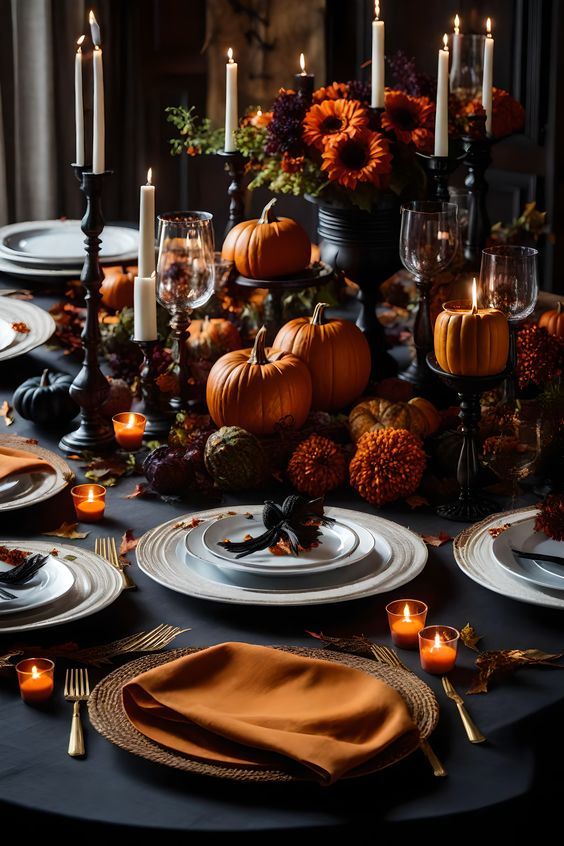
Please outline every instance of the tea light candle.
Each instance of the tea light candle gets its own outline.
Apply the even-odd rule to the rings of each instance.
[[[397,600],[388,604],[386,608],[392,641],[396,645],[402,648],[413,649],[417,647],[418,641],[418,633],[424,628],[428,609],[426,604],[417,600],[408,599],[406,600]]]
[[[80,522],[97,522],[103,518],[105,510],[105,503],[106,489],[102,485],[94,484],[82,484],[72,488],[71,493],[77,518]]]
[[[445,675],[454,667],[456,661],[459,632],[455,628],[444,626],[430,626],[421,630],[418,635],[419,641],[420,662],[422,669],[431,674]]]
[[[31,658],[20,661],[16,666],[17,674],[20,692],[22,700],[30,704],[35,704],[43,702],[49,699],[52,695],[54,688],[54,665],[53,661],[43,658]]]
[[[115,437],[119,445],[125,449],[131,451],[138,450],[141,446],[146,424],[146,418],[143,414],[131,412],[127,412],[115,415],[112,419]]]

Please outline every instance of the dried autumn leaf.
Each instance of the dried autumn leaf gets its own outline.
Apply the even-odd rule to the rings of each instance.
[[[430,505],[429,501],[426,498],[416,494],[405,498],[405,502],[409,505],[411,509],[417,509],[417,508]]]
[[[511,525],[510,523],[506,523],[500,526],[492,527],[488,528],[488,532],[493,538],[497,537],[508,529]]]
[[[306,634],[316,639],[324,642],[329,647],[339,651],[371,657],[373,657],[370,641],[363,636],[353,636],[349,638],[334,637],[306,630]]]
[[[460,636],[462,641],[466,647],[477,652],[481,651],[477,647],[478,642],[483,638],[477,634],[475,630],[468,622],[460,631]]]
[[[559,665],[552,662],[562,657],[562,653],[547,653],[537,649],[528,649],[524,650],[516,649],[512,650],[489,651],[481,653],[475,661],[478,671],[476,678],[467,692],[469,694],[487,693],[489,681],[494,673],[509,673],[526,666],[549,666],[555,668],[564,668],[564,665]]]
[[[8,427],[14,423],[13,410],[12,406],[5,400],[0,407],[0,416],[4,418],[5,425]]]
[[[128,499],[133,499],[153,494],[148,484],[142,483],[137,483],[133,491],[121,498]]]
[[[81,532],[77,531],[78,523],[71,523],[63,522],[57,529],[47,532],[41,533],[44,535],[70,539],[83,539],[88,536],[89,532]]]
[[[452,537],[443,531],[442,531],[437,535],[432,535],[422,534],[420,535],[426,544],[435,547],[439,547],[448,542],[452,540]]]
[[[119,555],[126,555],[130,551],[134,550],[138,543],[138,539],[134,538],[132,529],[127,529],[122,537],[119,550]]]

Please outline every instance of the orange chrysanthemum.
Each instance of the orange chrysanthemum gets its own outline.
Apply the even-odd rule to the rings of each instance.
[[[426,97],[414,97],[400,91],[388,90],[385,96],[385,109],[381,118],[381,125],[384,130],[393,131],[399,141],[406,143],[414,143],[417,149],[425,150],[429,143],[429,133],[432,128],[435,109],[434,104]]]
[[[323,153],[321,169],[326,171],[329,180],[334,181],[346,188],[354,191],[358,183],[370,183],[380,188],[384,186],[385,177],[391,172],[392,155],[389,150],[388,142],[380,133],[363,129],[353,136],[341,135],[339,139],[333,143],[327,144]]]
[[[297,173],[303,171],[304,163],[304,156],[292,157],[288,153],[284,153],[281,162],[281,170],[286,173]]]
[[[312,145],[323,151],[328,141],[333,141],[343,136],[351,136],[368,125],[368,114],[366,110],[358,101],[352,100],[336,99],[338,100],[326,100],[319,104],[313,104],[306,114],[303,123],[304,127],[303,138],[306,144]]]
[[[346,99],[348,95],[348,85],[345,83],[334,82],[327,87],[321,87],[314,92],[312,97],[313,103],[320,103],[328,99],[333,100],[342,99]]]

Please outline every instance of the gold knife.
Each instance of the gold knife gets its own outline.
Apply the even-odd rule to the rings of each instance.
[[[466,709],[462,698],[457,692],[447,676],[443,676],[442,681],[443,687],[446,694],[449,698],[455,702],[468,738],[471,743],[480,743],[486,740],[485,736],[481,732],[473,721]]]

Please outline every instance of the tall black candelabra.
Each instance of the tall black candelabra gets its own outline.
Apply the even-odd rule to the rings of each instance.
[[[158,342],[154,340],[148,341],[136,341],[143,355],[143,361],[139,370],[141,395],[143,402],[143,412],[146,418],[145,436],[157,438],[168,435],[171,424],[171,413],[164,410],[162,402],[162,395],[157,383],[157,374],[153,361],[153,354]]]
[[[59,443],[59,447],[63,452],[72,453],[88,450],[96,452],[110,449],[115,446],[113,431],[98,411],[109,393],[109,383],[99,367],[98,358],[100,335],[98,315],[101,298],[100,290],[103,274],[99,261],[100,237],[105,224],[102,208],[102,194],[103,184],[111,172],[107,171],[99,174],[94,174],[88,168],[72,165],[81,183],[81,189],[86,198],[86,209],[81,222],[81,229],[85,236],[86,255],[81,275],[81,282],[85,289],[86,313],[85,325],[81,336],[84,353],[82,367],[71,386],[70,394],[80,407],[80,422],[78,428],[64,436]]]
[[[217,154],[225,159],[225,168],[229,175],[231,180],[228,188],[229,206],[228,219],[224,234],[224,238],[234,226],[244,220],[245,188],[243,184],[245,161],[244,155],[237,151],[230,152],[221,149]]]
[[[467,171],[464,183],[468,191],[468,220],[467,231],[464,246],[464,257],[468,267],[474,270],[479,270],[481,261],[481,255],[490,233],[490,223],[487,208],[487,197],[488,185],[485,174],[492,160],[491,153],[492,139],[485,134],[485,118],[481,116],[474,116],[474,124],[476,128],[476,134],[464,136],[462,140],[465,153],[464,164]],[[479,122],[483,122],[484,126],[480,127]]]

